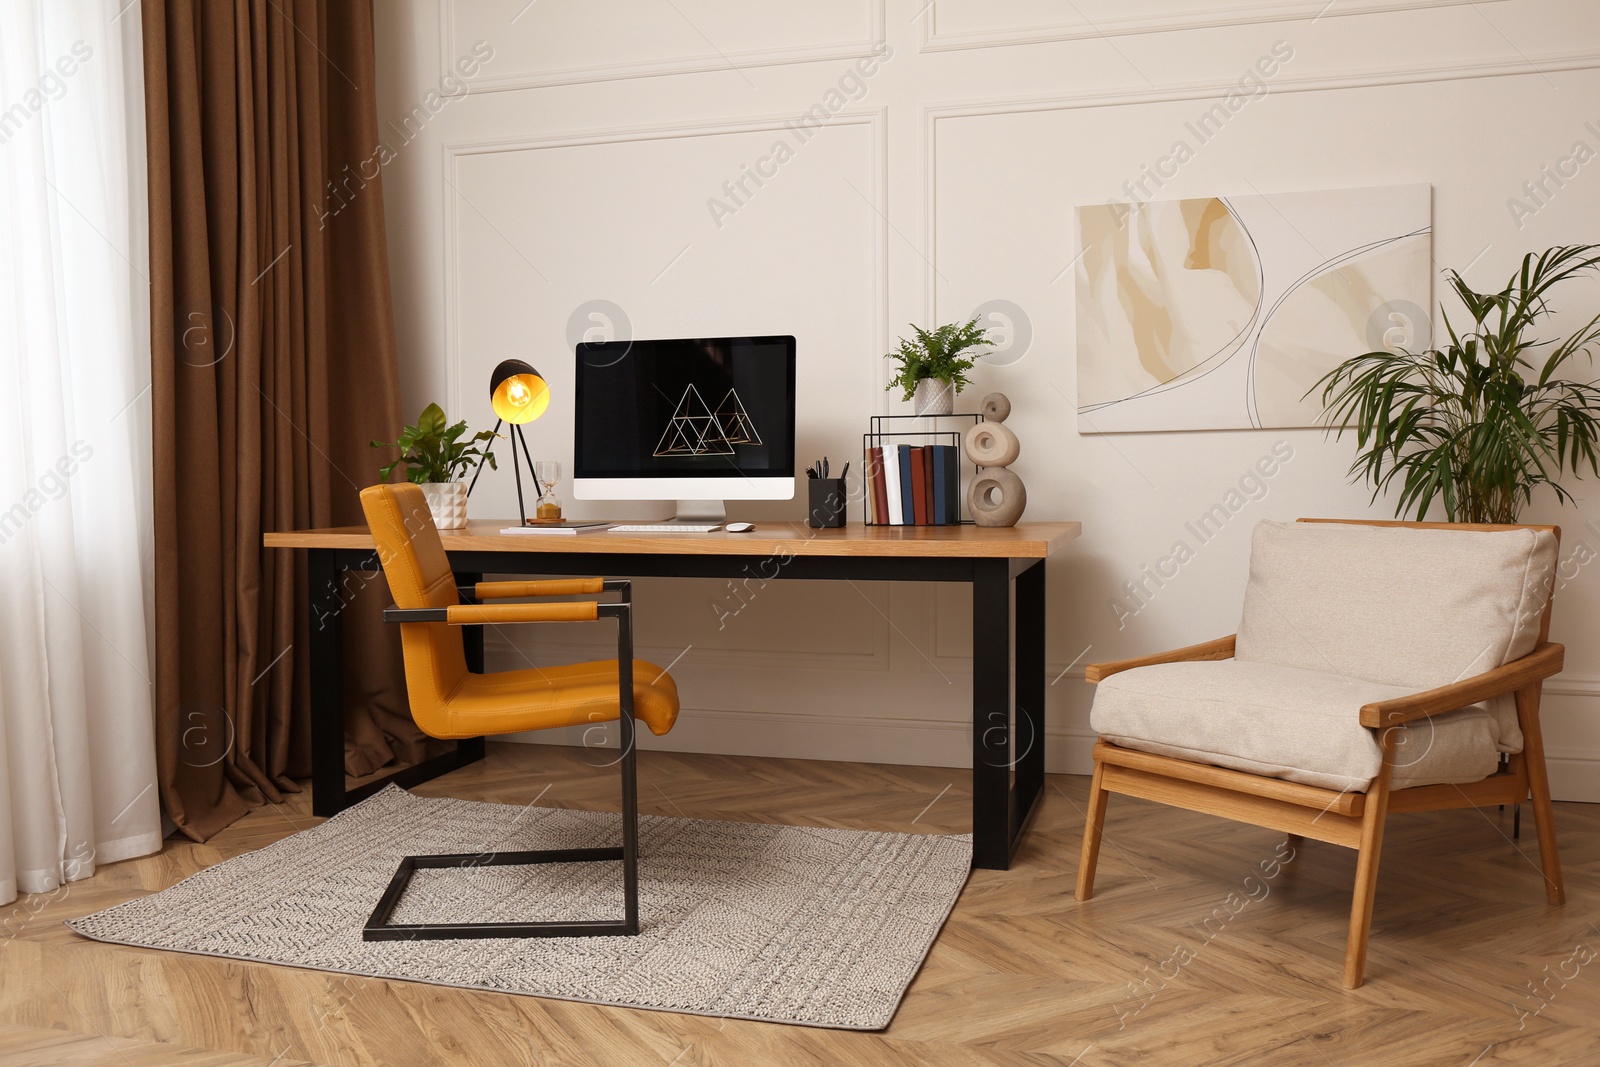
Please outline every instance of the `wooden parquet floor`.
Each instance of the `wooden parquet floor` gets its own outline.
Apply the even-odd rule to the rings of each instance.
[[[741,1067],[745,1065],[1273,1065],[1421,1067],[1505,1064],[1600,1065],[1600,807],[1556,805],[1570,900],[1562,909],[1545,905],[1530,824],[1521,842],[1510,841],[1510,813],[1433,813],[1390,820],[1366,985],[1348,993],[1339,986],[1354,853],[1313,842],[1279,867],[1280,835],[1120,797],[1112,798],[1095,899],[1080,906],[1072,895],[1087,778],[1057,775],[1012,871],[976,871],[891,1026],[882,1033],[841,1032],[550,1001],[103,945],[77,938],[60,921],[160,889],[204,867],[314,824],[307,797],[256,811],[205,846],[170,840],[161,855],[104,867],[92,878],[0,910],[0,1065],[234,1067],[606,1064]],[[968,775],[947,769],[647,753],[641,758],[641,804],[646,813],[903,831],[964,832],[969,824]],[[422,794],[615,810],[613,776],[588,768],[579,750],[493,744],[488,760],[417,789]]]

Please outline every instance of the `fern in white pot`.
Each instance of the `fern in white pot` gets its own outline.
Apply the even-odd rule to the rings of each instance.
[[[459,529],[466,527],[466,485],[458,480],[486,458],[492,469],[497,469],[495,457],[477,446],[495,438],[493,432],[485,430],[463,441],[468,426],[465,420],[450,425],[440,405],[428,404],[415,425],[405,426],[397,442],[371,441],[370,448],[399,448],[402,455],[379,470],[380,481],[387,481],[396,466],[403,466],[407,480],[421,487],[437,527],[442,530]]]

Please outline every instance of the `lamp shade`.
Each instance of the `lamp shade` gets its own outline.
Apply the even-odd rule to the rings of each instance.
[[[521,360],[509,359],[498,363],[491,377],[491,405],[497,417],[513,424],[528,423],[540,417],[549,406],[549,387],[536,368]]]

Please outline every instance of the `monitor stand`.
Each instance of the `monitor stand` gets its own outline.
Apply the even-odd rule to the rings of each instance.
[[[675,516],[666,521],[670,524],[699,525],[722,525],[727,521],[724,500],[678,500]]]

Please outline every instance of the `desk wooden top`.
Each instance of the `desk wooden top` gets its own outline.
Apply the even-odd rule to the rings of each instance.
[[[1080,522],[1022,523],[1010,528],[959,526],[871,526],[852,524],[836,529],[813,529],[800,522],[762,521],[749,533],[617,534],[605,532],[570,535],[524,535],[499,533],[511,520],[469,522],[465,530],[439,532],[447,551],[615,554],[752,555],[985,558],[1045,558],[1081,534]],[[264,545],[271,548],[374,549],[374,541],[364,525],[264,534]]]

